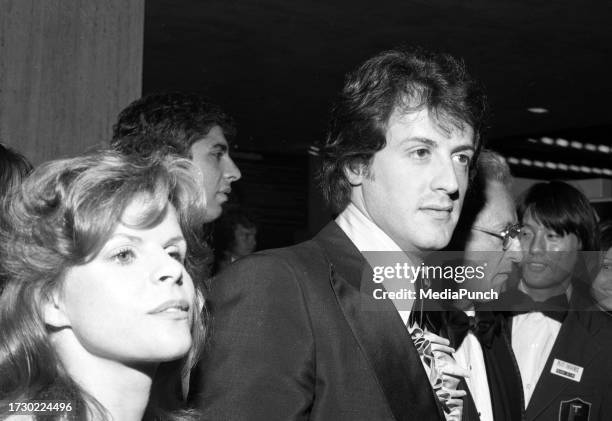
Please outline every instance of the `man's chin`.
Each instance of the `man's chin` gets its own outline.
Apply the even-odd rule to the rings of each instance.
[[[440,250],[447,246],[450,241],[450,235],[447,235],[446,232],[432,232],[428,238],[424,237],[422,243],[421,241],[420,247],[422,251],[433,251]]]
[[[219,218],[222,212],[222,208],[220,204],[215,201],[213,202],[208,202],[206,207],[205,216],[205,223],[209,223]]]

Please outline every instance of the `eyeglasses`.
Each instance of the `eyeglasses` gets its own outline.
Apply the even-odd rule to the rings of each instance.
[[[520,234],[522,226],[518,223],[508,225],[504,230],[498,233],[489,230],[478,226],[474,226],[470,229],[486,233],[502,240],[503,251],[509,250],[512,240]]]

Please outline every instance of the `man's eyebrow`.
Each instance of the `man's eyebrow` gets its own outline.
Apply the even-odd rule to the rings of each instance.
[[[220,143],[216,143],[211,146],[211,150],[215,149],[220,151],[225,152],[228,150],[228,145],[224,143],[218,142]]]
[[[438,143],[435,141],[431,139],[423,137],[408,137],[410,138],[406,138],[401,141],[402,144],[411,143],[418,143],[426,145],[432,147],[437,147]]]
[[[409,137],[411,138],[406,138],[401,141],[402,144],[409,143],[418,143],[426,145],[435,148],[438,146],[438,142],[428,138],[422,137]],[[468,150],[474,152],[476,147],[471,143],[467,143],[456,146],[451,152],[454,153]]]
[[[471,144],[461,144],[463,145],[459,145],[452,150],[452,153],[460,152],[464,151],[468,151],[475,152],[475,147]]]

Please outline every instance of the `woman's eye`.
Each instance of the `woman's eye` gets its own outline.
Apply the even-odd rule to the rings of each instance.
[[[129,249],[122,249],[113,255],[113,259],[117,261],[118,263],[123,264],[127,264],[131,263],[134,259],[135,258],[135,254],[133,250]]]
[[[169,256],[176,260],[177,261],[182,264],[184,264],[185,260],[185,257],[180,252],[176,251],[171,251],[173,252],[168,252]]]

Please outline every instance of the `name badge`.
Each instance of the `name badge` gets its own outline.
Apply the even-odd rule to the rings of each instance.
[[[580,382],[583,372],[583,367],[573,364],[557,359],[555,359],[552,365],[551,373],[573,381]]]

